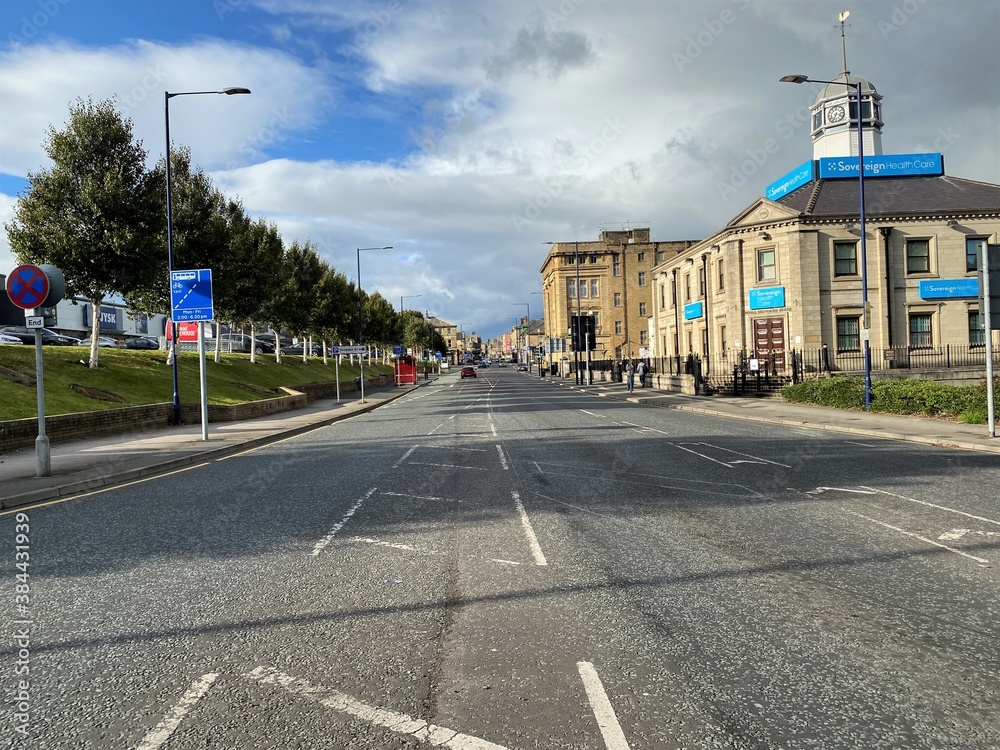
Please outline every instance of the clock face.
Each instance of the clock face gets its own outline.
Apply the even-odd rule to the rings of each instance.
[[[828,119],[831,122],[837,123],[844,119],[845,115],[845,111],[843,106],[837,105],[832,107],[827,111]]]

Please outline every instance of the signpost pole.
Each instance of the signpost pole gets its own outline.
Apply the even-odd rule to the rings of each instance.
[[[985,340],[987,394],[988,432],[989,437],[995,437],[994,382],[993,353],[992,339],[991,294],[990,282],[991,270],[989,247],[984,240],[979,247],[978,256],[982,282],[982,316],[984,328]]]
[[[205,354],[204,327],[205,323],[200,321],[198,324],[198,351],[200,383],[200,402],[202,433],[202,441],[208,441],[208,419],[207,396],[207,378]]]
[[[36,452],[36,477],[51,477],[51,461],[50,444],[45,429],[45,412],[42,343],[42,330],[36,327],[35,334],[36,393],[37,397],[38,427],[38,435],[35,442]]]
[[[340,354],[336,352],[335,357],[335,369],[336,391],[336,397],[338,405],[341,401],[340,392],[339,367],[340,359]]]

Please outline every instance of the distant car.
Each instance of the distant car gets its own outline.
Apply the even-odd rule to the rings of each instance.
[[[489,364],[488,362],[484,361],[479,364],[479,368],[482,369],[488,369],[490,365]]]
[[[113,338],[108,336],[98,336],[98,346],[102,348],[117,348],[119,345],[117,341]],[[76,340],[76,345],[89,347],[91,342],[91,337],[88,335],[84,337]]]
[[[136,338],[128,339],[125,344],[125,347],[129,349],[159,350],[160,346],[158,338],[148,337],[138,337]]]
[[[274,343],[257,338],[253,339],[248,335],[242,334],[222,334],[219,339],[220,351],[227,352],[248,353],[252,350],[259,354],[274,353]]]
[[[7,334],[0,333],[0,345],[19,345],[23,344],[22,340],[15,336]]]
[[[74,345],[78,342],[75,338],[64,336],[46,328],[37,329],[20,326],[11,325],[0,327],[0,332],[17,338],[23,343],[32,345],[35,341],[35,331],[40,331],[42,335],[42,345],[58,345],[65,346]]]
[[[506,368],[507,366],[506,362],[502,361],[498,363],[498,367],[501,368]]]
[[[281,354],[301,357],[306,346],[301,343],[280,348]],[[308,348],[308,356],[313,356],[318,357],[323,355],[322,346],[315,344]]]
[[[527,365],[523,363],[519,363],[515,369],[519,372],[527,372],[529,368],[528,367]]]
[[[467,377],[477,377],[476,370],[473,366],[463,366],[460,372],[460,378],[463,379]]]

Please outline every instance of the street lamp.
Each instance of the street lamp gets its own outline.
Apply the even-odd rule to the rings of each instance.
[[[400,297],[400,312],[402,312],[404,308],[403,307],[403,300],[410,298],[418,298],[423,295],[405,295]]]
[[[363,347],[364,343],[363,334],[363,317],[362,294],[361,277],[360,254],[362,251],[373,250],[383,250],[392,249],[392,246],[377,247],[357,248],[358,288],[359,331],[358,345]],[[359,355],[360,377],[360,402],[365,404],[364,397],[364,376],[363,372],[364,356],[364,350]]]
[[[582,318],[580,295],[580,274],[579,270],[580,266],[578,241],[574,241],[574,263],[576,271],[576,293],[577,305],[576,328],[576,339],[577,345],[574,349],[574,356],[576,375],[576,384],[579,385],[583,384],[582,375],[580,371],[579,345],[582,340],[581,322]],[[543,244],[551,245],[558,244],[553,242],[547,242]]]
[[[845,73],[844,81],[834,81],[811,79],[804,75],[787,75],[780,78],[780,82],[801,84],[805,82],[838,85],[844,85],[855,90],[859,173],[859,212],[862,297],[862,328],[864,363],[864,403],[865,411],[870,411],[871,395],[871,361],[869,335],[869,323],[870,317],[868,297],[866,239],[866,226],[864,180],[863,114],[861,80],[851,83]]]
[[[229,87],[218,91],[164,92],[164,104],[166,147],[165,165],[166,183],[166,205],[168,260],[168,296],[170,292],[174,267],[171,186],[171,149],[169,127],[169,100],[174,97],[187,95],[220,94],[232,95],[237,94],[251,94],[250,89],[241,87]],[[171,330],[171,354],[173,389],[173,417],[175,426],[179,426],[181,421],[181,413],[178,380],[177,337],[177,326],[171,310],[170,322]]]
[[[530,314],[530,308],[529,303],[511,303],[515,306],[523,305],[526,309],[526,321],[524,335],[523,339],[528,342],[525,345],[526,348],[530,343],[527,336],[527,329],[530,328],[531,321]],[[528,360],[529,374],[531,366],[530,357],[524,354],[524,359]],[[520,340],[522,337],[518,336]]]

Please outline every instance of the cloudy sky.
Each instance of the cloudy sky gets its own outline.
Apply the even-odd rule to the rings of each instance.
[[[848,9],[847,46],[849,70],[870,80],[884,96],[885,153],[944,152],[947,174],[1000,184],[1000,61],[996,45],[1000,6],[996,0],[325,0],[156,0],[139,3],[98,0],[5,0],[0,30],[0,221],[8,222],[28,172],[49,166],[42,147],[47,126],[63,127],[70,103],[79,97],[113,98],[134,125],[153,163],[164,151],[163,93],[246,86],[253,95],[180,97],[170,100],[171,135],[227,194],[240,196],[249,213],[275,221],[287,242],[311,240],[333,266],[356,279],[356,247],[392,245],[394,250],[362,253],[362,285],[399,305],[418,308],[489,337],[510,326],[528,302],[535,317],[541,308],[539,269],[550,241],[595,240],[601,227],[650,226],[654,240],[700,239],[717,229],[764,192],[764,186],[812,156],[805,112],[819,88],[778,83],[788,72],[833,79],[842,70],[838,11]],[[0,274],[16,266],[4,231],[0,232]]]

